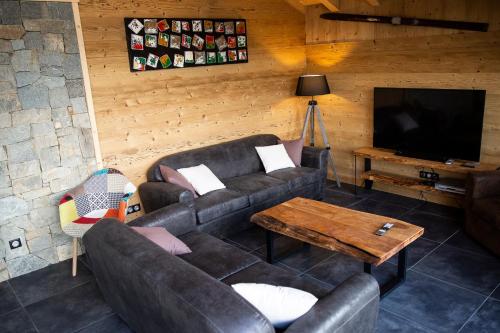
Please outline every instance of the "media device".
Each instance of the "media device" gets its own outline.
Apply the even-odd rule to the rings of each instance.
[[[481,146],[485,97],[485,90],[429,89],[399,88],[374,88],[374,134],[373,143],[374,147],[393,149],[400,155],[444,162],[449,159],[458,159],[474,161],[479,161]]]
[[[435,183],[434,187],[439,190],[442,191],[460,194],[465,194],[466,189],[465,188],[465,181],[462,179],[445,178],[436,183]]]

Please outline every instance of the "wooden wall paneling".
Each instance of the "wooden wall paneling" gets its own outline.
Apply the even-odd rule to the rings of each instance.
[[[294,94],[297,77],[303,73],[306,65],[305,52],[305,16],[283,0],[277,1],[258,0],[254,1],[190,0],[180,2],[176,0],[161,0],[153,2],[121,0],[80,0],[80,11],[98,129],[104,164],[121,170],[136,184],[144,182],[146,169],[157,159],[166,154],[225,141],[257,133],[274,133],[284,138],[292,138],[299,135],[305,105]],[[129,69],[123,17],[241,17],[247,20],[249,63],[244,64],[136,73],[131,73]],[[139,200],[137,195],[132,201]]]

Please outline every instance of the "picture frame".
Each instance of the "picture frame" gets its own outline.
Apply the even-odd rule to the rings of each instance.
[[[213,66],[248,63],[248,42],[246,20],[238,18],[188,18],[128,17],[124,19],[130,68],[130,72],[139,72],[155,70],[188,68],[192,67]]]

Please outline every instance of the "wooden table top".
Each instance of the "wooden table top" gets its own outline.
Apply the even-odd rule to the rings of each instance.
[[[264,228],[311,244],[320,247],[343,253],[357,258],[365,262],[378,266],[418,238],[423,234],[424,228],[393,218],[357,211],[318,201],[298,197],[253,215],[251,221]],[[386,223],[391,223],[395,225],[382,236],[374,235],[376,231]]]

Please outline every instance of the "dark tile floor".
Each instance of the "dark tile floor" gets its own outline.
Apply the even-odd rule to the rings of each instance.
[[[467,236],[459,227],[463,216],[459,210],[382,192],[359,190],[358,195],[354,195],[352,186],[345,185],[340,189],[329,183],[326,193],[325,201],[355,209],[398,218],[422,226],[426,229],[424,236],[409,246],[409,270],[406,282],[381,301],[377,332],[500,332],[500,260]],[[0,283],[0,332],[48,332],[123,333],[131,331],[103,300],[91,273],[81,264],[76,278],[70,278],[70,262],[66,261],[23,276]],[[310,246],[283,258],[278,265],[298,275],[318,280],[326,284],[336,286],[355,272],[362,271],[362,264],[344,255]],[[255,228],[233,236],[225,240],[244,250],[263,257],[265,252],[264,235],[262,230]],[[374,270],[374,275],[381,284],[396,273],[395,257]],[[298,245],[294,241],[283,237],[276,240],[278,254]]]

